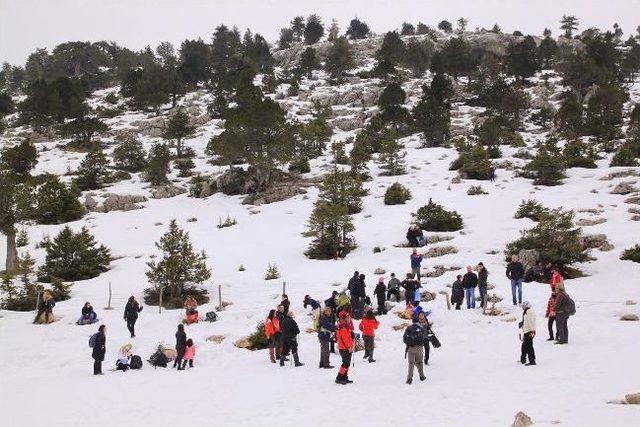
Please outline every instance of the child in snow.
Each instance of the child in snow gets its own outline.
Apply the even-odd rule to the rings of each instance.
[[[189,367],[192,368],[193,366],[193,360],[195,356],[196,349],[192,339],[190,338],[189,338],[186,343],[186,347],[184,352],[182,369],[184,370],[186,368],[187,362],[189,363]]]
[[[92,324],[97,322],[97,315],[94,311],[93,308],[89,302],[86,302],[81,311],[81,316],[77,322],[78,325],[83,325]]]
[[[116,369],[124,372],[129,369],[129,363],[131,356],[132,343],[127,343],[120,348],[118,353],[118,357],[116,363]]]
[[[363,333],[364,346],[365,348],[364,355],[364,359],[368,359],[369,363],[376,362],[373,358],[375,331],[379,326],[379,322],[375,318],[373,311],[370,308],[366,313],[364,319],[359,323],[359,328]]]

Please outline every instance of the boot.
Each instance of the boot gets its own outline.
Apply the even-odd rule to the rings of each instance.
[[[182,370],[184,370],[186,368],[188,361],[186,360],[184,360],[182,366]]]
[[[297,352],[295,353],[293,353],[293,357],[295,364],[294,362],[295,367],[299,367],[304,365],[304,364],[300,362],[298,356]]]
[[[410,384],[408,385],[412,384],[412,380],[413,379],[409,378],[406,380],[406,384]]]
[[[344,385],[348,383],[346,382],[343,374],[338,374],[335,380],[336,383],[339,384]]]
[[[426,376],[422,375],[421,377],[420,375],[420,381],[424,381],[426,380]]]
[[[330,365],[326,365],[322,368],[329,369],[334,369],[334,366]]]

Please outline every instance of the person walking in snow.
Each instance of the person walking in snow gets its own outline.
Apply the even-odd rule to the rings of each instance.
[[[554,289],[551,294],[548,301],[547,306],[545,317],[548,319],[548,327],[549,337],[546,341],[554,341],[554,339],[558,339],[558,333],[554,334],[553,327],[554,323],[556,319],[555,307],[556,297],[556,290]]]
[[[385,304],[386,302],[386,295],[387,291],[386,287],[384,283],[384,278],[379,276],[378,283],[374,290],[374,294],[377,300],[377,314],[380,315],[386,314]]]
[[[556,325],[558,338],[555,343],[558,344],[568,344],[568,319],[572,312],[573,303],[571,299],[567,294],[565,290],[564,282],[560,281],[556,286],[556,296],[554,308],[556,316]]]
[[[186,345],[184,353],[184,358],[182,366],[182,370],[183,370],[187,367],[186,366],[188,362],[190,368],[193,368],[193,362],[195,355],[196,350],[192,339],[190,338],[186,341]]]
[[[185,352],[187,339],[183,324],[178,324],[177,331],[175,335],[176,341],[175,349],[177,353],[176,358],[174,361],[173,368],[177,368],[178,370],[182,370],[181,364]]]
[[[481,300],[481,309],[486,307],[488,279],[488,275],[489,273],[482,262],[479,262],[477,266],[478,276],[477,274],[478,280],[477,282]]]
[[[506,276],[510,279],[512,295],[512,299],[513,305],[517,305],[518,303],[522,303],[522,285],[523,279],[525,272],[524,268],[521,262],[519,262],[517,255],[512,255],[511,262],[507,265],[506,272]]]
[[[477,285],[478,279],[475,273],[473,273],[471,266],[466,266],[467,272],[463,277],[462,281],[463,287],[465,291],[465,296],[467,303],[467,309],[475,308],[475,288]]]
[[[400,286],[404,288],[405,292],[405,298],[406,304],[410,304],[413,305],[415,293],[416,290],[419,286],[419,282],[413,279],[413,274],[407,272],[406,279],[401,282]]]
[[[417,367],[420,380],[423,381],[425,380],[423,360],[424,354],[424,342],[426,338],[426,332],[423,327],[419,324],[417,316],[414,316],[412,325],[408,326],[405,331],[403,337],[404,344],[406,345],[405,356],[408,360],[408,373],[406,383],[411,385],[413,378],[414,368]]]
[[[424,364],[428,366],[430,357],[430,343],[429,336],[431,332],[431,326],[429,320],[428,322],[427,313],[421,310],[417,315],[418,324],[423,328],[425,332],[424,349]]]
[[[106,327],[104,324],[99,326],[98,331],[95,335],[94,345],[92,351],[92,357],[94,360],[93,375],[103,375],[102,368],[102,363],[104,360],[106,352]]]
[[[365,315],[364,319],[360,321],[359,328],[363,333],[364,349],[364,359],[368,359],[369,363],[376,362],[373,358],[374,346],[375,334],[375,330],[378,328],[379,324],[374,315],[372,310],[368,310]]]
[[[522,320],[519,325],[522,329],[522,340],[520,362],[527,366],[536,365],[535,351],[533,345],[533,339],[536,334],[536,321],[535,312],[531,309],[531,305],[527,300],[522,304],[523,314]],[[528,363],[526,362],[528,357]]]
[[[419,283],[421,279],[421,275],[420,271],[421,267],[421,263],[423,260],[423,255],[418,253],[417,249],[414,248],[411,255],[410,256],[410,260],[411,270],[414,276],[417,280]]]
[[[291,351],[295,364],[296,367],[305,365],[299,361],[297,337],[299,335],[300,331],[296,321],[295,321],[293,312],[289,311],[285,317],[281,322],[280,326],[282,332],[283,348],[280,361],[280,366],[284,366],[285,359]]]
[[[318,323],[320,315],[320,303],[316,300],[312,299],[309,295],[305,295],[303,302],[303,307],[306,309],[309,305],[312,310],[312,327],[314,331],[318,331]]]
[[[464,299],[464,289],[462,281],[462,276],[457,274],[456,280],[452,285],[451,303],[455,305],[456,310],[461,310],[461,305]]]
[[[138,318],[138,314],[142,311],[143,307],[139,305],[134,296],[130,296],[124,310],[123,318],[127,324],[127,328],[131,334],[131,338],[135,338],[135,324]]]
[[[358,271],[355,271],[352,277],[349,279],[347,287],[351,301],[355,301],[355,298],[357,294],[357,284],[360,276]]]
[[[352,355],[354,350],[354,342],[352,333],[353,329],[353,325],[349,313],[345,311],[341,311],[337,327],[337,342],[339,351],[342,361],[335,383],[344,385],[354,382],[348,378],[348,372],[351,362]]]
[[[280,350],[278,342],[277,344],[276,334],[280,333],[280,325],[278,316],[276,314],[276,310],[271,309],[265,322],[265,335],[269,342],[269,354],[271,363],[276,363],[276,360],[280,358]]]
[[[332,369],[333,367],[330,363],[330,347],[333,342],[333,335],[336,329],[332,311],[330,307],[325,307],[319,319],[319,326],[318,337],[321,349],[320,357],[319,368]]]
[[[400,302],[400,285],[401,283],[399,279],[397,279],[395,273],[391,273],[390,277],[391,277],[387,285],[387,299],[391,301],[391,296],[394,295],[396,300],[396,302]]]

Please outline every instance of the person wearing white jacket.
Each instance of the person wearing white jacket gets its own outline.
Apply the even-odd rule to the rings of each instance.
[[[522,334],[521,356],[520,359],[521,363],[527,366],[536,365],[535,353],[533,345],[533,338],[535,337],[536,321],[535,312],[531,309],[531,305],[528,301],[522,302],[523,315],[521,324]],[[528,357],[528,363],[526,362]]]

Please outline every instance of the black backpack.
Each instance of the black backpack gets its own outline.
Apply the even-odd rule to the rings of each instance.
[[[133,355],[130,361],[129,368],[134,370],[141,369],[143,365],[142,358],[138,355]]]
[[[153,367],[166,367],[167,365],[168,360],[162,351],[158,350],[150,357],[149,361]]]
[[[218,315],[215,312],[211,311],[212,312],[207,312],[205,316],[205,320],[210,322],[214,322],[218,319]]]
[[[568,298],[568,314],[571,315],[571,316],[576,314],[576,307],[575,303],[573,299],[567,295],[566,297]]]
[[[88,344],[90,348],[94,348],[95,346],[96,341],[98,333],[94,333],[94,334],[90,336],[88,343]]]
[[[414,324],[409,326],[405,332],[403,339],[404,342],[407,347],[420,346],[424,345],[425,335],[424,329],[418,324]]]

